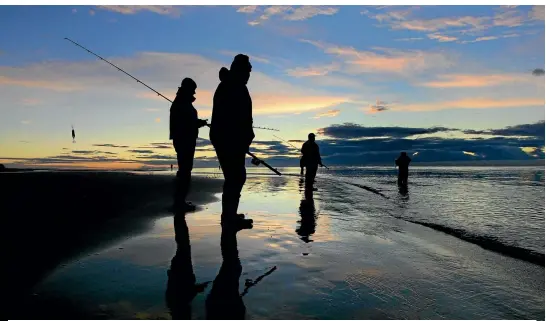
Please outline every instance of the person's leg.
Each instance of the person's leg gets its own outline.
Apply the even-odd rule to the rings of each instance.
[[[236,214],[236,208],[234,212],[233,205],[233,192],[236,187],[235,180],[236,180],[234,164],[235,164],[232,150],[229,149],[223,146],[216,146],[216,153],[223,173],[224,179],[222,198],[222,216],[232,214]]]
[[[181,173],[181,197],[183,201],[186,201],[186,198],[189,193],[191,185],[191,174],[193,167],[193,162],[195,151],[195,145],[191,144],[187,144],[187,146],[185,146],[181,156],[181,162],[182,166]]]
[[[195,145],[188,142],[173,141],[177,154],[178,170],[176,176],[175,199],[175,205],[179,206],[183,206],[185,203],[188,192],[189,193],[191,181],[191,172],[193,168],[193,161],[195,150]]]
[[[305,186],[308,187],[312,187],[313,185],[317,170],[318,166],[319,165],[308,165],[307,167],[306,165],[305,180]]]

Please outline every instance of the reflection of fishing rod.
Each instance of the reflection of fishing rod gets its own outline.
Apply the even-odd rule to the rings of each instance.
[[[257,284],[265,277],[269,275],[274,272],[277,268],[275,265],[273,268],[272,268],[267,272],[263,275],[259,277],[254,281],[250,280],[252,279],[247,279],[245,282],[245,289],[241,295],[240,296],[242,297],[247,294],[249,289]]]
[[[160,96],[168,101],[172,103],[173,101],[168,98],[159,92],[155,90],[140,80],[125,71],[104,58],[88,49],[74,41],[70,39],[65,37],[64,39],[65,39],[71,42],[75,45],[81,48],[105,62],[109,64],[115,68],[119,71],[122,72],[144,86],[151,90],[159,96]],[[253,126],[253,128],[267,130],[275,131],[279,131],[278,129],[274,129],[270,128]]]

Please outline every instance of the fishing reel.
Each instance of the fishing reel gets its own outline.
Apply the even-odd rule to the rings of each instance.
[[[251,163],[256,166],[258,166],[263,162],[257,158],[252,158]]]

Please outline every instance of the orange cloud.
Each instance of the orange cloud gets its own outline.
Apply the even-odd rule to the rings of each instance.
[[[325,112],[317,114],[317,115],[313,118],[318,119],[322,117],[334,117],[340,114],[340,110],[339,110],[335,109],[337,110],[329,110]]]
[[[544,106],[545,102],[544,98],[510,98],[506,99],[484,98],[469,98],[465,99],[451,101],[437,102],[418,104],[412,104],[400,105],[392,111],[435,111],[449,109],[476,109],[499,108],[531,107],[538,106]]]
[[[256,92],[258,93],[251,93],[253,104],[253,115],[268,114],[275,114],[301,112],[305,112],[329,107],[343,103],[351,102],[350,98],[334,96],[326,96],[320,95],[314,96],[300,95],[288,93],[282,95],[270,93]],[[212,112],[212,104],[214,92],[206,90],[196,90],[196,100],[194,104],[199,112],[199,117],[203,117],[210,116]],[[138,97],[159,100],[165,100],[152,92],[144,92],[137,95]],[[166,95],[170,100],[174,99],[173,95]]]
[[[469,87],[483,87],[496,86],[509,83],[530,81],[529,77],[525,77],[524,75],[512,74],[477,75],[467,74],[451,74],[449,75],[441,75],[439,80],[427,82],[419,84],[420,86],[436,88],[446,88]]]

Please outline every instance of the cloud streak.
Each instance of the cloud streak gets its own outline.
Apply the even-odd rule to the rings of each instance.
[[[365,50],[358,50],[353,47],[341,47],[336,45],[305,39],[299,41],[310,44],[322,50],[326,53],[338,57],[345,65],[345,72],[350,73],[367,73],[371,72],[380,73],[418,73],[433,69],[449,67],[452,63],[450,59],[446,54],[439,52],[433,52],[418,50],[401,50],[389,48],[374,47],[373,51]]]
[[[395,110],[396,111],[410,111],[414,112],[421,111],[436,111],[450,109],[477,109],[500,108],[540,107],[544,105],[544,98],[509,98],[505,99],[491,98],[484,98],[478,97],[476,98],[466,98],[457,100],[409,104],[399,104]]]
[[[421,83],[418,85],[420,86],[436,88],[460,88],[465,87],[469,88],[486,87],[513,84],[519,82],[527,82],[532,79],[522,74],[496,74],[488,75],[466,74],[448,74],[446,75],[440,75],[437,80]]]
[[[248,22],[249,25],[256,26],[261,24],[275,16],[279,16],[282,20],[293,21],[303,21],[321,15],[330,16],[335,14],[340,10],[334,7],[314,6],[302,6],[298,7],[284,6],[273,6],[262,8],[263,7],[247,6],[238,9],[237,12],[248,14],[252,14],[262,10],[262,14],[254,20]]]
[[[329,110],[325,112],[317,114],[314,118],[317,119],[324,117],[335,117],[339,115],[341,111],[337,109],[333,110]]]
[[[97,6],[97,8],[114,12],[122,14],[126,14],[130,15],[146,11],[151,12],[162,15],[168,15],[176,17],[180,16],[180,8],[176,6],[164,5],[100,5],[102,6]]]

